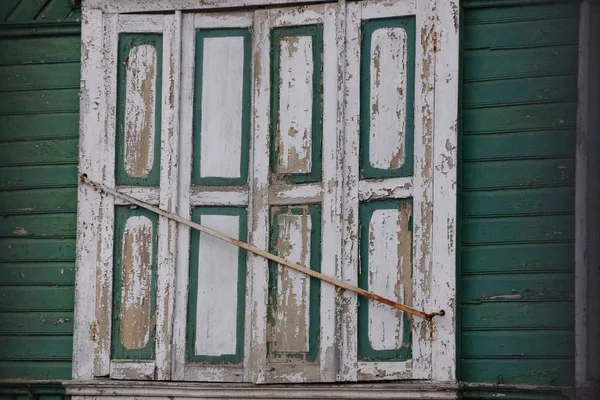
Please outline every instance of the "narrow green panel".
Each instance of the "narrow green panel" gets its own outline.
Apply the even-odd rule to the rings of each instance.
[[[45,238],[75,238],[76,234],[76,214],[65,213],[59,214],[48,214],[38,215],[12,216],[0,218],[0,237]]]
[[[157,255],[158,239],[158,215],[148,210],[126,206],[116,206],[115,211],[115,222],[113,270],[113,303],[112,322],[111,359],[140,360],[152,360],[155,356],[155,328],[156,294]],[[121,322],[124,302],[123,295],[123,261],[125,257],[123,243],[127,220],[132,217],[146,217],[152,222],[152,244],[151,277],[149,284],[150,291],[149,318],[149,337],[145,346],[139,349],[127,349],[122,342],[123,338],[121,334]]]
[[[367,20],[362,26],[360,88],[360,169],[362,178],[376,178],[407,177],[413,175],[414,143],[414,105],[415,59],[415,16],[396,18]],[[406,32],[407,38],[406,71],[406,91],[405,95],[406,105],[406,113],[404,138],[405,162],[400,168],[392,169],[373,168],[370,163],[370,127],[372,110],[370,104],[371,88],[373,84],[373,80],[377,78],[371,76],[371,45],[373,33],[380,28],[401,28]]]
[[[484,162],[471,162],[463,164],[463,190],[530,188],[548,186],[569,186],[574,185],[575,173],[575,161],[572,157],[563,159],[502,161]]]
[[[0,168],[0,190],[27,189],[70,187],[76,187],[78,184],[78,177],[77,164],[72,165],[48,166],[5,167]]]
[[[525,77],[566,74],[576,74],[578,70],[578,46],[573,45],[505,50],[465,50],[462,55],[463,81],[467,82],[477,80]]]
[[[8,361],[20,361],[37,360],[41,359],[49,361],[68,361],[72,358],[73,344],[73,340],[72,336],[5,336],[0,338],[0,359]]]
[[[80,63],[73,62],[69,63],[45,64],[20,65],[0,66],[0,87],[4,91],[37,90],[79,88],[80,84]]]
[[[53,361],[38,360],[34,361],[0,361],[0,379],[25,379],[48,380],[60,380],[71,379],[72,363],[69,361]]]
[[[77,188],[39,189],[8,191],[0,191],[0,215],[12,215],[49,213],[62,212],[76,212],[77,208]]]
[[[574,333],[570,330],[528,330],[524,331],[506,330],[499,331],[466,331],[462,337],[462,357],[479,359],[489,357],[503,357],[522,358],[536,357],[552,358],[571,357],[574,351]]]
[[[76,163],[78,159],[78,139],[57,139],[53,140],[32,141],[20,142],[11,142],[0,144],[0,166],[39,165],[48,164],[55,165]]]
[[[374,350],[369,339],[369,300],[361,295],[358,300],[358,356],[360,360],[377,361],[383,360],[390,361],[404,361],[412,358],[412,320],[408,313],[401,313],[398,318],[403,318],[402,346],[392,350]],[[397,210],[401,213],[403,207],[409,206],[411,211],[408,225],[411,235],[410,249],[411,277],[412,282],[413,221],[412,216],[413,198],[397,200],[382,200],[359,204],[359,216],[360,234],[359,238],[360,266],[358,278],[359,287],[369,291],[369,276],[371,272],[369,262],[369,248],[373,239],[373,234],[370,230],[370,223],[375,210]],[[387,266],[374,266],[374,268],[380,267],[385,268]]]
[[[42,114],[0,116],[0,126],[4,127],[0,133],[0,142],[15,141],[33,139],[78,138],[79,130],[79,112],[72,113]]]
[[[9,311],[14,312],[21,311],[25,312],[42,311],[73,311],[74,287],[50,287],[20,286],[16,287],[0,286],[0,297],[2,300],[0,303],[0,311]]]
[[[0,21],[6,21],[6,20],[21,0],[5,0],[0,3]]]
[[[489,108],[467,109],[463,111],[463,131],[466,133],[480,133],[517,132],[527,130],[541,131],[539,130],[574,128],[576,125],[576,102],[564,102],[562,103],[541,104],[521,106],[510,106]]]
[[[272,206],[270,212],[270,252],[276,255],[281,255],[277,245],[280,238],[279,233],[278,216],[283,215],[309,215],[311,223],[310,238],[310,265],[305,265],[314,271],[321,272],[321,248],[322,238],[321,225],[322,221],[321,214],[321,207],[317,205],[311,205],[305,206],[300,205],[296,206]],[[308,352],[295,354],[275,352],[272,348],[273,344],[270,338],[267,343],[267,353],[269,357],[284,360],[291,362],[295,359],[307,362],[315,362],[318,358],[320,338],[320,290],[321,284],[320,280],[310,277],[309,312],[309,328],[308,333],[309,348]],[[277,277],[280,268],[288,268],[269,261],[269,304],[267,314],[268,322],[271,327],[276,323],[278,287]],[[289,325],[289,333],[293,332],[295,328]],[[292,245],[301,245],[299,242]]]
[[[578,27],[573,19],[560,18],[556,19],[536,21],[529,20],[525,21],[488,24],[474,25],[468,25],[464,27],[464,38],[463,45],[465,49],[478,49],[485,48],[496,49],[519,48],[577,44],[578,40]]]
[[[248,179],[249,157],[249,149],[251,126],[251,85],[252,37],[249,29],[204,29],[196,32],[194,98],[193,158],[192,179],[194,185],[208,185],[221,186],[246,184]],[[239,177],[233,178],[211,177],[201,177],[200,165],[201,161],[201,142],[202,134],[201,130],[202,112],[203,55],[205,38],[214,38],[216,37],[242,37],[244,41],[243,78],[242,98],[241,134],[241,153]]]
[[[520,272],[565,271],[573,271],[574,251],[572,243],[553,243],[551,244],[521,244],[511,245],[477,246],[472,247],[462,246],[461,251],[461,256],[462,273],[476,273],[507,272],[516,271]]]
[[[60,62],[80,62],[81,58],[81,40],[80,35],[70,35],[66,36],[38,37],[9,38],[0,40],[0,65],[25,64],[44,64]]]
[[[0,93],[0,115],[8,115],[37,113],[45,113],[78,112],[79,108],[79,88],[74,89],[64,89],[21,91]]]
[[[534,77],[477,82],[465,83],[462,88],[462,104],[463,108],[494,106],[501,106],[519,104],[532,104],[550,102],[573,101],[577,101],[577,74],[569,75]]]
[[[574,323],[574,306],[572,301],[563,302],[505,302],[474,304],[461,304],[462,331],[473,330],[511,329],[515,330],[524,329],[540,330],[545,329],[573,329]]]
[[[9,312],[0,314],[0,335],[13,335],[18,336],[37,335],[41,335],[42,337],[54,335],[72,335],[74,324],[73,320],[74,312],[64,311],[62,312]]]
[[[572,213],[574,209],[574,187],[555,187],[549,188],[481,191],[464,193],[462,197],[462,214],[463,218],[467,217],[500,216],[506,216]]]
[[[472,275],[462,276],[459,283],[461,290],[459,296],[462,303],[502,302],[525,301],[568,301],[573,300],[574,292],[574,278],[573,273],[540,273],[536,274],[514,274],[492,275]]]
[[[117,113],[116,118],[117,122],[116,137],[116,162],[115,171],[116,183],[120,185],[151,186],[158,186],[160,179],[161,130],[162,80],[163,62],[162,58],[163,48],[163,41],[162,34],[137,34],[119,34],[119,43],[117,77]],[[154,89],[155,112],[154,121],[154,142],[153,146],[154,154],[153,164],[146,178],[130,178],[125,170],[125,115],[127,83],[127,67],[130,51],[139,45],[149,45],[155,48],[157,68],[156,73],[156,83]]]
[[[574,359],[549,359],[502,359],[476,360],[470,359],[461,361],[463,375],[462,380],[472,382],[496,382],[500,381],[505,384],[528,384],[537,385],[568,386],[572,384],[574,373]]]
[[[0,284],[5,285],[22,285],[26,286],[41,285],[64,286],[72,286],[74,283],[74,273],[75,267],[74,263],[65,262],[61,263],[53,262],[43,262],[39,263],[0,263]]]
[[[71,4],[72,0],[50,0],[40,13],[38,15],[36,19],[41,20],[66,19],[72,10]]]
[[[49,0],[22,0],[16,7],[9,16],[7,20],[11,22],[26,22],[34,20],[43,7]]]
[[[524,243],[562,242],[574,241],[575,233],[575,218],[571,215],[506,217],[490,218],[477,218],[463,219],[461,230],[462,244],[467,245]]]
[[[10,239],[0,239],[0,262],[17,262],[40,261],[75,261],[75,239],[14,239]]]
[[[323,25],[304,25],[303,26],[275,28],[271,32],[271,57],[272,61],[271,68],[271,147],[270,151],[271,179],[280,182],[298,183],[317,182],[321,180],[322,158],[322,127],[323,107],[322,90],[323,79],[322,75],[323,53]],[[280,64],[281,56],[280,41],[286,37],[311,37],[313,54],[312,91],[312,102],[311,171],[307,173],[294,173],[290,174],[278,173],[276,169],[279,149],[276,144],[280,129],[279,124],[279,116],[280,106],[279,102],[280,92]]]
[[[462,160],[467,161],[501,160],[500,159],[568,157],[574,156],[576,132],[571,129],[563,130],[537,131],[511,133],[475,135],[463,135],[462,140]]]
[[[196,318],[198,291],[199,245],[200,232],[192,229],[190,237],[190,252],[188,304],[186,345],[187,351],[186,357],[188,362],[196,362],[216,364],[233,364],[242,362],[244,355],[244,329],[246,285],[246,251],[239,249],[238,258],[237,303],[236,349],[235,354],[229,354],[217,356],[195,355],[195,346],[197,322]],[[211,215],[239,216],[239,241],[247,242],[247,212],[245,208],[231,207],[193,207],[192,212],[192,221],[202,224],[202,216]]]
[[[549,3],[534,5],[524,5],[520,7],[464,8],[462,19],[463,17],[467,24],[490,23],[496,23],[516,21],[533,21],[560,18],[568,18],[577,19],[579,16],[579,8],[576,3],[568,2],[562,3]],[[465,6],[473,2],[466,1]],[[521,38],[526,41],[529,38]]]

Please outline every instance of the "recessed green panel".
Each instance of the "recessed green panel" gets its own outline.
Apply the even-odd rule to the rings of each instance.
[[[372,269],[379,268],[391,268],[395,266],[381,265],[369,265],[369,248],[374,240],[373,233],[370,229],[370,224],[374,213],[379,210],[396,210],[401,214],[403,208],[409,208],[410,212],[407,223],[410,234],[410,265],[411,273],[410,278],[411,284],[408,293],[412,292],[413,227],[412,208],[413,200],[411,198],[396,200],[381,200],[361,204],[359,208],[360,228],[360,234],[359,238],[360,266],[358,280],[360,289],[373,290],[369,286],[369,279],[372,274]],[[369,299],[359,295],[358,322],[358,356],[361,361],[404,361],[412,358],[412,319],[408,313],[402,312],[398,317],[403,319],[402,330],[402,345],[394,349],[374,349],[369,338]],[[405,288],[405,295],[408,294]]]
[[[116,183],[120,185],[149,186],[158,186],[160,181],[161,106],[162,102],[162,63],[163,41],[162,34],[120,34],[119,43],[117,75],[116,152]],[[155,76],[155,88],[143,88],[154,92],[154,138],[152,146],[153,154],[153,161],[148,174],[144,177],[131,177],[127,172],[125,166],[126,159],[125,152],[125,133],[127,93],[127,67],[131,50],[143,45],[149,45],[153,47],[156,53]]]
[[[199,263],[199,252],[200,232],[192,229],[190,238],[189,289],[187,313],[186,355],[187,361],[193,363],[226,364],[234,364],[242,362],[244,346],[244,319],[246,284],[246,251],[239,248],[237,271],[238,272],[237,287],[236,347],[233,354],[213,355],[197,355],[195,349],[197,325],[197,304],[199,285],[199,268],[203,267]],[[192,211],[192,221],[202,224],[202,217],[210,215],[217,216],[235,216],[239,218],[239,240],[245,242],[247,238],[247,212],[245,208],[233,207],[195,207]],[[226,265],[222,267],[233,267]]]
[[[113,278],[113,298],[111,354],[111,359],[140,360],[152,360],[155,356],[155,330],[156,296],[157,252],[158,243],[157,239],[158,215],[148,210],[127,206],[116,206],[115,213],[114,253]],[[148,245],[152,245],[150,264],[149,297],[143,301],[150,301],[148,305],[142,303],[142,307],[147,307],[148,317],[148,338],[143,347],[127,348],[125,343],[136,342],[136,339],[126,338],[122,331],[122,327],[130,328],[129,322],[124,321],[122,326],[123,313],[126,312],[124,305],[132,299],[123,298],[123,290],[125,285],[124,272],[124,259],[128,257],[134,258],[143,257],[142,252]],[[143,217],[151,222],[151,242],[140,243],[139,247],[126,243],[124,247],[125,231],[127,221],[134,217]],[[138,280],[144,279],[138,271],[129,271],[135,273]],[[143,326],[136,326],[132,331],[141,330]],[[130,250],[131,254],[124,254]],[[133,320],[139,323],[138,319]]]
[[[414,153],[414,98],[415,76],[415,16],[410,16],[403,17],[369,20],[363,23],[362,28],[360,79],[360,163],[361,178],[377,178],[409,177],[413,175]],[[371,121],[373,110],[371,106],[371,88],[377,77],[371,76],[371,63],[377,61],[371,59],[372,42],[374,31],[388,28],[402,28],[406,33],[407,40],[406,67],[406,88],[403,92],[406,103],[405,108],[404,147],[404,163],[398,168],[386,169],[371,166],[370,153]],[[381,109],[384,105],[379,104],[377,108]]]
[[[250,30],[245,28],[238,29],[205,29],[196,31],[195,60],[194,112],[193,123],[193,156],[192,181],[194,185],[226,186],[231,185],[242,185],[247,183],[249,162],[249,148],[251,124],[251,69],[252,55]],[[242,96],[240,100],[242,104],[241,121],[241,151],[239,177],[220,177],[202,176],[201,172],[202,124],[202,98],[203,82],[204,40],[208,38],[227,38],[230,37],[243,37],[243,73]],[[234,105],[223,104],[224,107],[233,107]]]

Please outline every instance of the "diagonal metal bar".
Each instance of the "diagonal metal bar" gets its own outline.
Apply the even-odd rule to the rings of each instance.
[[[390,306],[401,311],[414,315],[429,321],[436,316],[445,316],[444,310],[432,313],[428,313],[421,311],[353,285],[340,281],[296,263],[291,262],[273,254],[204,226],[172,213],[166,211],[99,183],[88,179],[84,173],[80,178],[81,182],[92,186],[95,190],[109,194],[115,197],[175,221],[241,248],[262,257],[312,277],[326,282],[370,299]]]

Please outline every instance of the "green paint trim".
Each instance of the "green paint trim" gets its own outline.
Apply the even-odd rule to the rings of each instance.
[[[321,272],[321,265],[321,208],[318,204],[308,206],[281,206],[271,207],[270,214],[270,250],[274,255],[279,255],[276,246],[279,236],[278,217],[283,214],[294,215],[309,215],[311,220],[310,243],[310,270]],[[281,353],[272,350],[272,338],[267,338],[267,354],[269,358],[301,360],[308,362],[313,362],[317,360],[318,355],[320,331],[320,280],[310,277],[309,312],[309,350],[305,353]],[[278,268],[287,268],[278,266],[279,264],[269,261],[269,283],[268,292],[269,302],[267,319],[269,326],[273,326],[275,322],[278,288],[277,282]]]
[[[360,85],[360,146],[359,154],[361,177],[366,179],[375,178],[409,177],[413,175],[414,155],[414,103],[415,73],[415,40],[416,24],[414,15],[405,17],[369,20],[363,24],[362,29]],[[370,163],[370,133],[371,111],[370,99],[372,78],[370,74],[371,62],[371,48],[372,36],[375,31],[384,28],[403,28],[407,35],[407,58],[406,63],[407,67],[406,104],[405,137],[405,163],[398,169],[385,169],[372,167]]]
[[[401,348],[390,350],[374,350],[369,340],[369,308],[368,306],[369,300],[361,295],[359,298],[358,319],[358,327],[357,331],[358,339],[358,356],[359,360],[368,361],[404,361],[412,359],[412,338],[411,319],[409,313],[402,313],[403,323],[403,336]],[[407,199],[381,200],[361,204],[359,207],[359,219],[360,233],[359,238],[360,266],[358,278],[359,287],[368,290],[369,268],[368,255],[370,230],[370,223],[373,213],[377,210],[387,210],[398,209],[405,204],[409,204],[412,210],[414,210],[412,197]],[[411,265],[413,257],[413,219],[411,214],[408,225],[411,233]]]
[[[285,27],[273,29],[271,33],[271,52],[272,56],[271,75],[271,98],[270,159],[271,181],[276,182],[301,183],[319,182],[321,178],[322,162],[322,123],[323,109],[322,90],[323,25],[306,25],[295,27]],[[282,38],[293,36],[300,36],[312,38],[313,62],[313,91],[311,145],[311,171],[307,173],[278,173],[276,169],[279,151],[276,138],[279,130],[279,116],[280,104],[279,100],[280,90],[280,43]]]
[[[237,364],[242,362],[244,354],[244,345],[245,333],[244,319],[246,284],[246,252],[240,247],[238,257],[237,309],[236,346],[235,354],[215,356],[195,355],[197,296],[198,288],[199,249],[200,231],[192,230],[190,237],[189,287],[186,340],[186,361],[192,363],[225,364]],[[192,212],[192,218],[193,222],[201,223],[202,215],[214,215],[239,216],[239,240],[245,242],[247,238],[247,209],[238,207],[193,207]]]
[[[461,1],[461,6],[466,9],[471,8],[480,8],[499,7],[518,6],[541,5],[548,5],[562,3],[573,3],[573,0],[467,0],[465,1]]]
[[[81,35],[81,23],[78,21],[53,22],[39,21],[33,21],[26,23],[0,23],[0,38],[21,37],[68,35]]]
[[[242,185],[247,183],[248,178],[251,125],[251,74],[252,52],[251,45],[252,35],[249,29],[243,28],[239,29],[214,29],[196,30],[195,56],[196,54],[195,68],[194,105],[193,128],[193,153],[192,184],[197,185],[217,186]],[[244,42],[242,104],[242,117],[240,173],[239,177],[234,178],[214,177],[201,177],[200,165],[201,157],[201,145],[202,97],[203,62],[204,38],[222,38],[224,37],[242,37]]]
[[[115,234],[114,238],[113,295],[112,333],[111,348],[111,359],[116,360],[122,359],[127,360],[153,360],[155,356],[155,325],[151,322],[150,329],[150,334],[148,342],[143,349],[128,350],[121,344],[120,324],[119,315],[121,311],[122,297],[123,254],[122,250],[124,233],[126,223],[129,217],[143,216],[146,217],[152,222],[153,230],[152,258],[150,290],[150,309],[151,321],[155,321],[156,303],[156,288],[158,233],[158,215],[150,211],[139,208],[130,208],[130,206],[117,206],[115,209]]]
[[[162,94],[163,46],[162,34],[119,34],[119,40],[117,76],[116,145],[116,155],[115,176],[117,185],[148,186],[158,186],[160,181],[161,128]],[[157,57],[157,63],[155,97],[155,124],[154,147],[154,158],[151,170],[146,178],[132,178],[127,175],[124,165],[125,161],[125,131],[124,133],[127,76],[126,65],[131,49],[140,45],[151,45],[156,49]]]

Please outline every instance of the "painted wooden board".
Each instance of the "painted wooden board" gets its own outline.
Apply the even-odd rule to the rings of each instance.
[[[139,185],[145,186],[158,185],[160,162],[160,154],[162,87],[162,34],[121,34],[119,38],[117,98],[117,151],[116,178],[118,184]]]
[[[272,263],[270,267],[269,312],[269,356],[271,362],[288,362],[295,360],[314,361],[317,355],[319,328],[319,297],[320,282],[300,273]],[[319,206],[297,206],[295,207],[272,207],[271,212],[271,248],[277,255],[320,272],[320,233],[321,215]]]
[[[246,262],[245,252],[234,246],[194,230],[191,235],[188,317],[188,347],[187,362],[202,362],[214,364],[239,363],[243,356],[244,332],[244,318]],[[231,207],[196,207],[192,213],[193,220],[203,225],[245,242],[247,236],[246,209]]]
[[[196,34],[196,38],[194,136],[194,164],[193,173],[194,185],[229,185],[246,183],[248,174],[250,115],[250,34],[248,29],[199,29]]]
[[[154,319],[156,291],[155,287],[156,271],[156,229],[158,217],[149,211],[138,209],[131,209],[127,206],[121,206],[116,208],[115,217],[116,224],[114,257],[114,278],[113,295],[114,301],[112,359],[124,359],[147,360],[153,358],[154,350]]]

